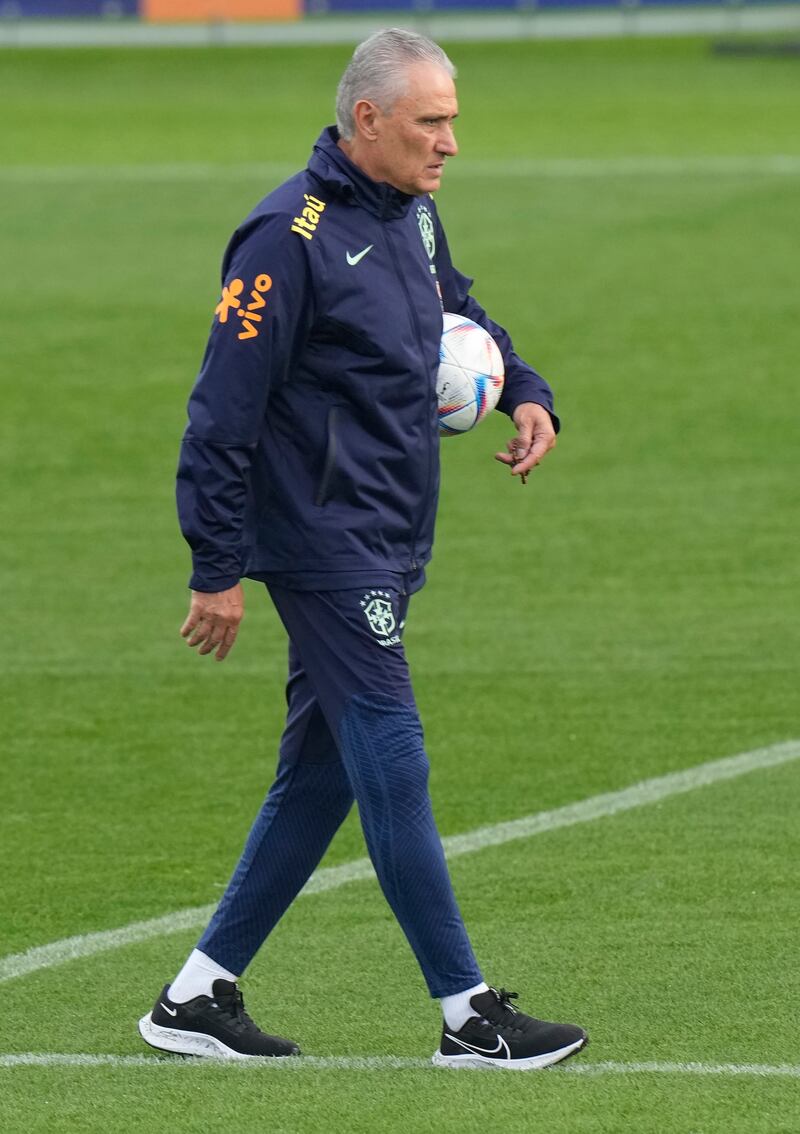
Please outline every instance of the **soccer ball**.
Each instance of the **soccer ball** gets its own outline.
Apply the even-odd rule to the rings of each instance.
[[[440,361],[436,383],[440,436],[452,436],[467,432],[480,422],[497,404],[502,392],[504,381],[504,366],[502,356],[496,343],[486,330],[466,317],[446,312],[443,315],[443,330],[439,353]]]

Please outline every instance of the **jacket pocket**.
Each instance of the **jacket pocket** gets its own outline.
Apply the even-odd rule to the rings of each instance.
[[[340,407],[334,406],[328,412],[326,424],[326,446],[324,462],[314,502],[316,506],[323,506],[331,496],[333,484],[336,474],[337,453],[339,445],[338,425],[339,423]]]

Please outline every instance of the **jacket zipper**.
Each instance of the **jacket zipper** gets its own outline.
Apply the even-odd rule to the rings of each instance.
[[[385,239],[398,277],[406,297],[418,343],[420,352],[420,358],[424,358],[424,343],[416,309],[412,301],[410,292],[404,275],[401,269],[397,254],[388,227],[384,231]],[[427,450],[427,465],[425,499],[428,499],[430,493],[432,465],[432,445],[429,438]],[[416,557],[416,546],[421,522],[421,518],[417,523],[412,536],[411,559],[411,570],[416,571],[419,566]],[[426,428],[426,433],[430,432]]]

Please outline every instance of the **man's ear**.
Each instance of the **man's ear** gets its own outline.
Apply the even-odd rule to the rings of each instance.
[[[373,142],[377,139],[376,121],[380,115],[380,110],[374,103],[365,99],[356,102],[353,109],[353,114],[356,130],[366,141]]]

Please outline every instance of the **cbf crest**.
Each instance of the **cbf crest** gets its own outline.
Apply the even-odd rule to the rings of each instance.
[[[436,250],[435,232],[433,220],[430,210],[424,205],[420,205],[417,209],[417,217],[418,225],[423,244],[429,259],[433,260]]]
[[[382,590],[370,590],[363,595],[360,601],[360,606],[371,630],[376,637],[377,643],[382,646],[399,646],[401,641],[392,605],[390,592]]]

